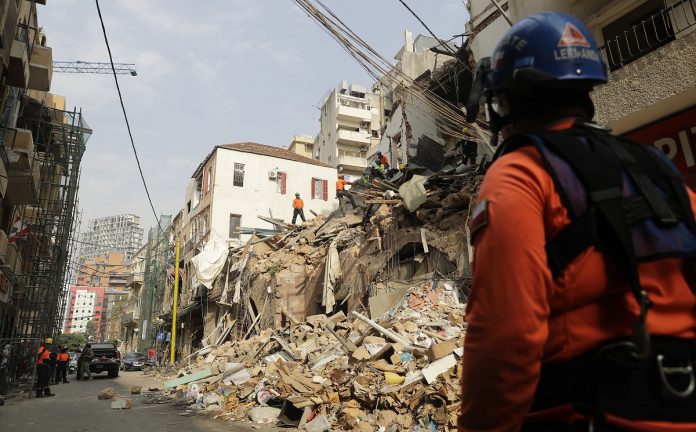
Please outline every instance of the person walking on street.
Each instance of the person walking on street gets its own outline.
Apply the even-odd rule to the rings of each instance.
[[[70,383],[67,379],[67,374],[68,368],[70,361],[70,356],[67,351],[66,347],[61,347],[59,352],[57,356],[57,364],[55,380],[56,384],[61,382],[65,383]]]
[[[461,380],[462,399],[458,431],[657,431],[696,430],[696,295],[696,194],[686,186],[680,174],[660,150],[611,135],[608,130],[592,122],[594,107],[590,94],[593,86],[607,82],[607,68],[590,31],[574,16],[547,11],[523,19],[508,30],[489,59],[480,62],[467,106],[468,121],[476,120],[480,96],[484,94],[495,145],[499,132],[504,140],[482,184],[470,226],[474,254],[472,287],[467,305],[467,326]]]
[[[343,175],[339,175],[338,179],[336,182],[336,196],[339,201],[339,206],[342,198],[347,198],[350,202],[353,209],[357,208],[355,200],[352,193],[350,191],[345,189],[345,185],[349,185],[353,184],[346,181]]]
[[[304,206],[304,202],[300,197],[300,193],[295,193],[295,198],[292,203],[293,209],[293,213],[292,222],[293,226],[296,222],[297,216],[301,218],[303,222],[305,222],[305,218],[303,210]]]
[[[79,374],[80,378],[79,379],[87,380],[91,378],[90,364],[94,356],[93,352],[91,348],[91,344],[87,343],[82,352],[80,357],[80,361],[78,366],[80,369],[81,373]]]
[[[36,369],[37,377],[36,390],[35,388],[37,398],[56,396],[50,390],[51,373],[50,360],[50,352],[49,347],[51,342],[50,338],[41,344],[38,350],[36,361]]]

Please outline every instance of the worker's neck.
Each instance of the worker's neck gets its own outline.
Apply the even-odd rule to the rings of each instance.
[[[577,120],[588,121],[591,119],[584,108],[571,106],[569,107],[561,107],[553,112],[547,112],[532,116],[522,118],[514,121],[501,130],[501,137],[505,139],[514,134],[537,130],[542,130],[555,129],[558,124],[562,124],[570,120]]]

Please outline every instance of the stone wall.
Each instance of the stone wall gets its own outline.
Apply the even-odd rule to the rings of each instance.
[[[593,98],[596,108],[595,120],[602,124],[609,124],[649,107],[663,100],[686,91],[696,86],[696,31],[685,36],[611,73],[608,84],[597,88],[593,93]]]

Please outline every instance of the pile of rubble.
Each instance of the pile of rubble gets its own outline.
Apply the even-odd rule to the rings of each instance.
[[[434,430],[455,427],[459,404],[458,365],[463,352],[465,296],[469,289],[470,260],[466,224],[482,178],[476,167],[461,165],[433,171],[412,166],[390,178],[355,185],[350,191],[362,206],[349,212],[341,208],[329,216],[316,215],[299,228],[276,219],[258,216],[274,225],[276,233],[263,238],[253,236],[245,246],[230,251],[225,264],[209,288],[207,299],[218,303],[217,316],[205,330],[204,347],[181,361],[187,366],[166,377],[167,394],[190,413],[209,413],[220,418],[258,423],[278,423],[313,431],[336,430]]]
[[[178,377],[164,383],[174,399],[188,403],[188,409],[212,413],[221,418],[252,421],[257,423],[274,422],[315,431],[340,429],[374,431],[379,427],[383,430],[413,430],[418,426],[430,429],[455,426],[459,403],[458,360],[463,353],[463,340],[466,327],[464,319],[465,304],[460,301],[460,294],[453,281],[442,280],[409,287],[402,299],[376,322],[355,311],[346,316],[343,311],[332,315],[314,315],[279,330],[266,329],[249,339],[225,343],[194,359],[191,365],[179,371]]]

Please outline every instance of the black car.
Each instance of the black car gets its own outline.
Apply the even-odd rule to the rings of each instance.
[[[92,343],[91,346],[94,356],[89,366],[90,372],[93,373],[98,374],[102,372],[108,372],[109,377],[118,377],[121,360],[121,356],[115,345],[110,343]],[[78,369],[78,373],[77,380],[82,379],[82,371]],[[77,361],[81,362],[81,358]]]
[[[142,370],[145,365],[148,357],[144,354],[135,352],[131,352],[126,354],[122,362],[123,370],[127,371],[134,370]]]

